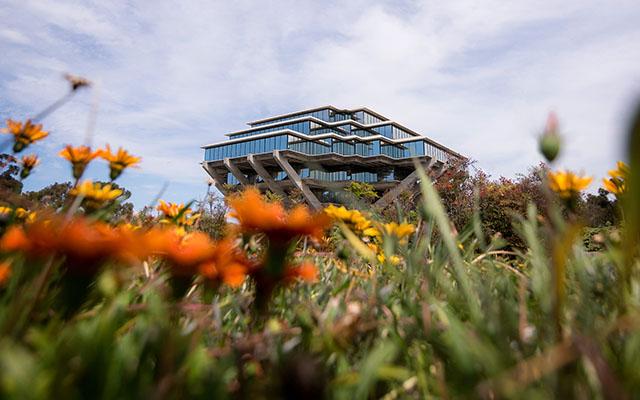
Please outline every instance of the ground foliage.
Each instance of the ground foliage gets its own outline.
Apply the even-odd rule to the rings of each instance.
[[[579,193],[582,188],[564,175],[534,172],[514,180],[492,181],[478,174],[470,181],[466,167],[433,182],[420,168],[420,197],[408,196],[416,202],[412,225],[404,209],[396,208],[394,221],[378,221],[373,213],[337,208],[315,215],[301,206],[285,211],[278,201],[267,201],[253,190],[231,196],[225,206],[207,202],[182,204],[164,203],[133,216],[127,224],[112,218],[123,191],[107,182],[80,192],[78,178],[71,196],[55,210],[20,210],[13,204],[3,212],[0,250],[0,397],[21,399],[78,398],[357,398],[629,398],[640,391],[639,235],[640,220],[640,113],[628,136],[631,173],[625,176],[615,207],[623,210],[616,229],[599,231],[599,251],[589,254],[582,244],[585,222]],[[559,181],[564,191],[556,194],[547,188],[547,180]],[[88,82],[70,78],[72,92]],[[212,215],[208,222],[198,228],[203,214]],[[18,150],[33,145],[25,139]],[[227,210],[233,221],[224,222]]]

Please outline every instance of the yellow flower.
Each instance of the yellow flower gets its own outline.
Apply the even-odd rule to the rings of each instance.
[[[22,167],[20,175],[21,179],[26,179],[30,174],[33,168],[39,164],[39,160],[37,156],[33,154],[31,155],[23,156],[21,161]]]
[[[548,174],[549,185],[550,189],[557,193],[562,199],[569,199],[576,195],[581,191],[587,188],[592,181],[593,177],[583,176],[579,176],[569,171],[559,171],[555,172],[549,171]]]
[[[334,219],[339,220],[345,223],[358,233],[364,236],[368,236],[372,237],[381,235],[376,228],[372,227],[372,222],[365,217],[359,210],[348,210],[343,206],[337,207],[333,205],[330,205],[324,209],[325,214]]]
[[[377,228],[373,227],[369,227],[361,231],[362,236],[371,237],[375,237],[379,238],[381,236],[380,232]]]
[[[110,179],[113,180],[120,176],[124,169],[139,164],[141,158],[133,156],[124,149],[122,147],[118,149],[117,153],[112,153],[109,145],[107,143],[106,148],[100,151],[100,157],[104,159],[109,162],[110,172]]]
[[[351,211],[347,210],[344,206],[337,207],[332,204],[324,208],[324,212],[332,218],[344,221],[349,220],[351,216]]]
[[[392,266],[396,266],[400,264],[402,262],[402,258],[396,255],[393,255],[389,257],[389,262]],[[381,252],[376,255],[377,259],[381,264],[385,262],[386,258],[385,253]]]
[[[90,162],[101,154],[100,150],[92,152],[90,146],[82,146],[74,147],[70,145],[66,145],[64,149],[60,151],[59,155],[69,161],[72,165],[72,171],[74,179],[80,179],[86,167]]]
[[[606,190],[618,196],[626,192],[627,188],[626,180],[628,180],[630,173],[630,169],[628,165],[621,161],[617,161],[617,168],[614,170],[610,170],[608,173],[611,178],[607,179],[608,178],[603,179],[603,185]]]
[[[21,207],[14,209],[4,206],[0,206],[0,218],[5,219],[9,219],[12,215],[18,222],[32,222],[35,218],[36,214],[35,212],[31,212]]]
[[[372,251],[377,254],[380,253],[380,249],[378,245],[373,243],[366,243],[367,247]]]
[[[617,169],[608,171],[609,175],[613,178],[615,178],[628,179],[628,178],[630,174],[630,168],[627,164],[622,161],[618,161],[616,165]]]
[[[174,223],[180,226],[192,226],[202,214],[193,214],[193,212],[190,208],[186,208],[183,203],[178,204],[176,203],[166,202],[161,199],[156,209],[161,212],[164,216],[160,221],[162,223]]]
[[[409,236],[415,232],[415,226],[412,224],[404,222],[400,224],[394,222],[384,224],[384,230],[387,235],[392,236],[396,236],[399,240]]]
[[[88,210],[97,210],[107,203],[113,201],[124,192],[120,189],[113,189],[112,184],[107,184],[103,185],[99,183],[93,183],[89,180],[86,180],[71,190],[70,194],[75,197],[82,196]]]
[[[28,118],[24,123],[7,119],[7,128],[2,131],[6,133],[14,135],[14,143],[13,150],[16,154],[21,151],[31,144],[48,136],[49,132],[42,130],[42,124],[33,124]]]
[[[184,207],[184,204],[171,203],[171,202],[168,203],[163,200],[159,200],[159,205],[155,208],[159,211],[163,213],[166,217],[171,218],[175,218]]]
[[[618,196],[626,192],[626,182],[620,179],[614,178],[608,179],[604,178],[603,181],[603,185],[604,189],[611,193]]]
[[[140,230],[142,227],[139,225],[135,225],[129,222],[125,222],[117,225],[117,228],[128,232],[132,232]]]

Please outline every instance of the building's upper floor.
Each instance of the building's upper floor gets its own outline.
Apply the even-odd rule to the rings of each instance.
[[[349,109],[341,109],[331,106],[326,106],[258,120],[249,123],[250,128],[227,134],[229,140],[204,146],[205,152],[205,161],[214,161],[226,158],[244,157],[249,154],[269,153],[275,150],[291,150],[310,155],[327,154],[370,156],[385,156],[393,158],[428,156],[444,161],[451,157],[461,157],[458,153],[395,122],[367,108]]]

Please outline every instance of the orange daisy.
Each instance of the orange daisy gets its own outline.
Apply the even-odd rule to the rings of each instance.
[[[59,155],[69,161],[72,166],[72,174],[75,179],[80,179],[89,163],[101,154],[101,150],[93,151],[92,152],[90,146],[82,146],[74,147],[70,145],[66,145],[64,149],[60,151]]]
[[[8,119],[6,123],[8,127],[2,131],[6,133],[14,135],[14,144],[13,149],[14,153],[19,153],[31,144],[48,136],[50,134],[46,131],[42,130],[42,124],[33,124],[31,120],[27,119],[24,123]]]
[[[100,153],[100,157],[109,162],[110,172],[110,179],[114,180],[122,174],[123,170],[129,167],[135,166],[141,162],[141,158],[132,155],[127,151],[121,147],[118,150],[115,154],[111,152],[111,149],[108,143]]]
[[[329,226],[331,221],[330,217],[323,212],[312,214],[306,207],[301,205],[296,207],[288,213],[284,209],[280,203],[272,203],[265,201],[256,188],[248,188],[243,192],[228,199],[228,204],[232,210],[229,215],[238,220],[240,229],[245,232],[254,233],[263,233],[269,238],[270,242],[286,243],[299,236],[308,236],[320,240],[324,232]]]
[[[1,261],[0,264],[0,286],[5,286],[7,282],[11,275],[12,270],[11,269],[11,264],[7,261]]]
[[[20,179],[26,179],[30,175],[33,168],[39,164],[40,161],[36,154],[30,154],[32,155],[23,156],[21,162],[22,168],[20,174]]]

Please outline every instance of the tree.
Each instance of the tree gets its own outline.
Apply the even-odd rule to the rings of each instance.
[[[373,185],[365,182],[352,181],[345,189],[345,191],[353,195],[354,198],[358,201],[363,201],[369,204],[373,203],[379,196],[378,196]]]
[[[0,175],[0,191],[14,193],[20,194],[22,190],[23,184],[18,178],[20,171],[20,167],[16,158],[9,154],[0,154],[0,168],[2,168],[2,172]]]
[[[37,191],[26,192],[24,195],[26,198],[40,207],[50,208],[58,210],[68,204],[69,200],[69,193],[73,186],[70,181],[62,183],[54,183],[44,188]],[[118,201],[112,210],[112,215],[114,220],[127,221],[131,220],[134,208],[132,203],[125,201],[131,197],[131,192],[115,183],[108,183],[115,189],[121,189],[123,192]],[[103,184],[107,182],[97,182]]]
[[[204,200],[198,203],[198,211],[201,215],[197,223],[197,229],[198,229],[210,235],[213,239],[218,240],[223,238],[225,234],[226,220],[228,209],[223,199],[208,192]]]
[[[579,212],[589,227],[600,227],[616,225],[619,221],[619,216],[617,204],[617,200],[611,200],[607,191],[602,188],[598,188],[598,194],[587,194],[579,207]]]
[[[56,209],[63,207],[67,201],[68,197],[68,194],[72,187],[71,182],[66,182],[62,183],[54,183],[37,191],[32,191],[24,193],[26,198],[42,207]]]

